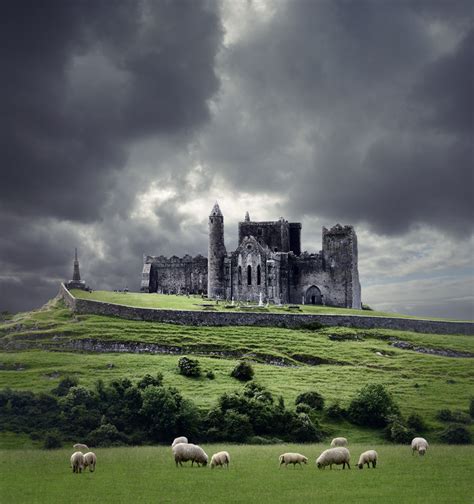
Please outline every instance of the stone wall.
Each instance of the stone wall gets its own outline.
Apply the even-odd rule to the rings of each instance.
[[[210,326],[222,326],[226,325],[243,326],[266,326],[292,328],[302,328],[318,324],[329,326],[357,327],[367,329],[389,329],[437,334],[455,334],[474,335],[474,322],[454,322],[352,315],[312,315],[287,313],[283,314],[246,312],[206,312],[200,311],[166,310],[133,307],[77,298],[73,297],[62,283],[59,293],[69,308],[76,313],[114,316],[132,320],[148,321],[187,325]]]

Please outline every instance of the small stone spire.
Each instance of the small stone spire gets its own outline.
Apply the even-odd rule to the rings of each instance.
[[[248,210],[245,215],[245,222],[250,222],[250,218]]]
[[[73,274],[73,281],[81,281],[80,274],[78,257],[77,252],[77,248],[75,248],[75,256]]]
[[[210,215],[213,216],[222,216],[222,213],[219,206],[217,200],[212,210]]]

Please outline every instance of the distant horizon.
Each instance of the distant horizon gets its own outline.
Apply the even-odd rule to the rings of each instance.
[[[141,2],[45,2],[39,3],[7,2],[3,10],[2,102],[4,111],[0,196],[0,311],[18,312],[40,307],[56,294],[60,282],[71,278],[76,246],[83,279],[94,288],[139,290],[143,255],[207,255],[207,219],[213,204],[218,201],[225,219],[225,242],[230,251],[237,246],[237,224],[248,210],[253,221],[286,219],[302,223],[302,247],[312,254],[321,250],[321,228],[351,224],[357,232],[362,302],[378,310],[427,317],[474,320],[474,240],[473,109],[474,13],[469,0],[402,2],[354,2],[286,0],[164,2],[148,0]]]

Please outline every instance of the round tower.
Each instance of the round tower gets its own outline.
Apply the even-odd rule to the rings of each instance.
[[[225,297],[224,272],[224,259],[226,255],[226,250],[224,242],[224,219],[218,204],[216,201],[209,217],[209,235],[208,258],[208,297],[211,299],[219,298],[223,299]]]

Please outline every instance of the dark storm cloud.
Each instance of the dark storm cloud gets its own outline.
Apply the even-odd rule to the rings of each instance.
[[[446,2],[323,2],[301,1],[281,4],[271,21],[231,47],[224,58],[224,68],[230,79],[238,79],[237,104],[223,109],[222,121],[235,124],[231,133],[220,125],[215,129],[207,147],[210,159],[223,169],[231,182],[250,191],[270,191],[289,197],[288,213],[295,215],[305,214],[354,223],[363,221],[380,233],[400,233],[421,222],[459,234],[472,227],[472,126],[473,122],[472,63],[473,40],[469,31],[473,7],[466,1]],[[437,39],[441,36],[461,40],[451,48]]]
[[[130,142],[150,135],[185,136],[209,118],[207,102],[218,89],[218,80],[214,71],[214,60],[221,41],[220,21],[210,2],[184,1],[177,2],[97,1],[71,2],[49,0],[45,2],[7,2],[2,4],[2,26],[0,31],[2,88],[1,171],[0,206],[18,213],[51,216],[80,220],[94,220],[112,191],[114,183],[127,158],[127,148]]]

